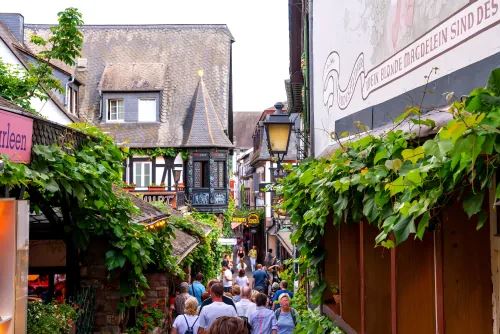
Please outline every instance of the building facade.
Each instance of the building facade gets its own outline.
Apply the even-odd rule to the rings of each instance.
[[[79,113],[82,118],[95,124],[115,139],[118,145],[130,151],[124,166],[124,182],[130,185],[132,190],[148,201],[161,200],[175,206],[187,204],[200,211],[222,212],[228,205],[228,167],[232,142],[232,78],[231,61],[233,37],[225,25],[141,25],[95,26],[87,25],[80,27],[84,37],[82,53],[76,68],[85,85],[79,90]],[[49,33],[50,25],[25,25],[26,41],[33,33],[46,37]]]
[[[338,139],[343,135],[363,136],[370,133],[375,135],[385,128],[410,105],[415,105],[439,126],[443,124],[439,111],[474,88],[483,86],[492,70],[500,65],[500,43],[497,37],[500,32],[499,1],[474,2],[412,1],[335,2],[318,0],[302,1],[289,0],[290,12],[291,82],[301,82],[305,92],[304,108],[309,120],[311,150],[315,158],[326,157],[339,148]],[[332,289],[323,295],[323,312],[343,324],[348,333],[451,333],[466,332],[497,333],[499,326],[499,300],[500,282],[498,278],[498,221],[497,208],[492,194],[485,194],[489,204],[483,208],[488,220],[483,228],[475,231],[476,220],[465,215],[459,198],[443,208],[436,218],[440,223],[421,240],[409,240],[392,249],[373,248],[379,229],[363,221],[358,224],[327,224],[321,244],[325,257],[320,272],[325,284]],[[302,79],[296,79],[295,66],[303,59]],[[467,316],[463,318],[459,303],[467,299]]]

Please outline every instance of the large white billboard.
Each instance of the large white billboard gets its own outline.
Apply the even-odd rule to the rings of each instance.
[[[315,155],[319,155],[332,143],[331,134],[335,129],[335,121],[403,94],[425,84],[427,76],[435,66],[438,71],[432,75],[432,81],[500,52],[500,0],[487,0],[472,2],[464,0],[315,0],[312,3],[312,35],[314,138]]]

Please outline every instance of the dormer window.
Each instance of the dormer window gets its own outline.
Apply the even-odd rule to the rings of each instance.
[[[123,99],[108,99],[108,114],[107,112],[108,117],[108,121],[118,121],[116,122],[124,121],[124,103]]]
[[[157,106],[156,99],[152,98],[140,98],[142,99],[138,99],[138,121],[141,122],[156,122],[157,120]]]

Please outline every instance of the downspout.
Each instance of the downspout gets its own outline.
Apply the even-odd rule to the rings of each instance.
[[[103,115],[102,111],[103,107],[103,102],[102,91],[100,90],[98,91],[99,97],[99,114],[98,118],[101,122]]]

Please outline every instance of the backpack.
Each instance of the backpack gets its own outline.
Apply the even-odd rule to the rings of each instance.
[[[185,315],[183,315],[184,318],[187,326],[187,330],[183,333],[186,334],[195,334],[193,329],[195,324],[197,321],[199,317],[196,318],[192,325],[193,326],[189,326],[189,324]]]
[[[296,326],[297,322],[297,314],[295,309],[291,308],[290,312],[291,314],[294,325]],[[278,308],[275,312],[275,316],[277,320],[278,320],[281,313],[281,308]]]

